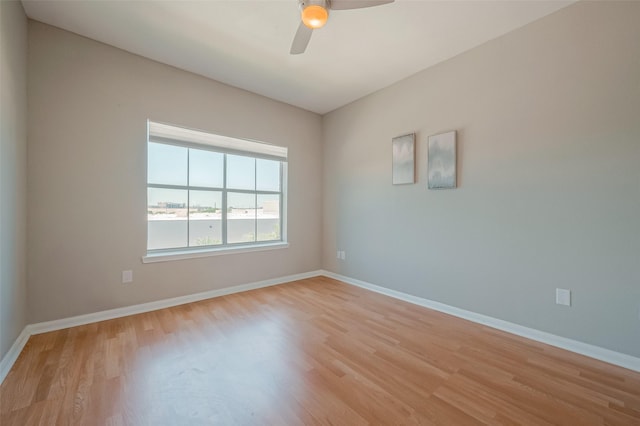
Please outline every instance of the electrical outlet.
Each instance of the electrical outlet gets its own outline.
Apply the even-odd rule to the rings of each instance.
[[[556,304],[568,306],[571,306],[571,291],[567,289],[563,289],[557,288],[556,291]]]
[[[122,283],[131,283],[133,280],[133,271],[131,270],[124,270],[126,271],[122,271]]]
[[[346,253],[347,252],[343,251],[341,253],[341,259],[344,260],[346,259]]]

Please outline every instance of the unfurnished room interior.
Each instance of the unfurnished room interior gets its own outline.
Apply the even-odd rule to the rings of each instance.
[[[0,425],[640,425],[640,1],[266,0],[257,1],[0,0],[0,179]]]

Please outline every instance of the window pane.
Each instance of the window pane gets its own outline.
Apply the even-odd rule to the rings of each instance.
[[[281,240],[280,223],[280,195],[260,194],[257,197],[257,241]]]
[[[209,187],[222,188],[223,184],[223,160],[224,154],[210,151],[195,149],[189,149],[189,186]]]
[[[148,245],[148,250],[171,248],[187,247],[187,190],[183,190],[152,188],[148,188]]]
[[[222,219],[221,215],[222,199],[222,193],[218,191],[195,191],[191,190],[189,194],[189,246],[206,246],[222,244]]]
[[[227,188],[235,189],[254,190],[255,188],[255,158],[227,154]]]
[[[280,191],[280,162],[271,160],[257,159],[256,164],[257,179],[256,180],[257,190],[270,191]]]
[[[187,185],[187,148],[177,146],[148,142],[148,183],[174,185]]]
[[[229,192],[227,195],[227,243],[254,242],[255,240],[256,210],[256,198],[255,194],[236,193]]]

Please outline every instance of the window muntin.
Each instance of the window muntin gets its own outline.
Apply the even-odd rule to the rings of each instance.
[[[229,150],[229,138],[223,138],[228,146],[220,147],[175,140],[164,140],[150,131],[148,145],[148,216],[148,235],[147,252],[152,253],[182,251],[256,245],[272,242],[283,242],[283,237],[286,169],[286,148],[280,148],[285,154],[274,150],[278,147],[268,145],[263,149],[271,150],[267,153]],[[262,149],[256,142],[238,140],[251,147]],[[185,132],[189,129],[174,128]],[[213,137],[218,135],[204,134]]]

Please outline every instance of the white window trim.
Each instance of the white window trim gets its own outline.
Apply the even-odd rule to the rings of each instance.
[[[242,153],[246,153],[255,157],[272,158],[287,162],[288,152],[288,148],[274,145],[264,142],[254,141],[246,139],[228,137],[203,131],[172,125],[155,122],[149,120],[147,130],[148,140],[163,143],[175,141],[183,146],[190,143],[214,147],[221,152]]]
[[[142,263],[151,263],[181,260],[198,258],[232,254],[237,254],[280,249],[289,248],[289,243],[285,241],[278,241],[271,243],[256,243],[249,245],[241,245],[229,247],[199,249],[179,250],[174,250],[159,252],[152,252],[142,257]]]
[[[189,247],[148,251],[142,258],[142,263],[152,263],[233,254],[289,248],[287,232],[288,190],[288,149],[262,142],[231,138],[206,132],[155,122],[147,120],[147,142],[155,142],[166,143],[173,140],[182,146],[187,146],[191,143],[215,147],[217,152],[230,153],[248,154],[258,158],[270,158],[282,161],[282,176],[280,196],[282,197],[281,221],[282,225],[281,234],[281,240],[228,245],[223,246]],[[229,149],[232,142],[241,144]]]

